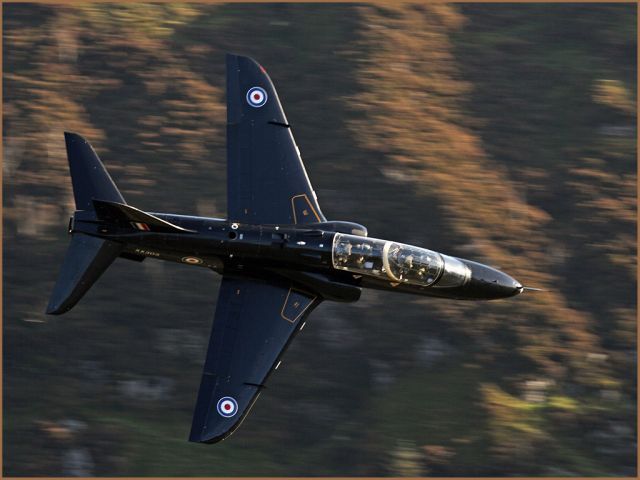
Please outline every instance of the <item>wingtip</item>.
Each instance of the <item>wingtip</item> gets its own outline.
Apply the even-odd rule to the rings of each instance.
[[[234,63],[238,64],[237,63],[240,58],[244,58],[243,56],[235,53],[227,52],[225,55],[225,57],[227,64]]]
[[[190,434],[188,441],[194,443],[209,444],[213,444],[221,442],[231,434],[233,430],[231,430],[219,435],[208,437],[202,434],[198,434],[192,431]]]
[[[237,54],[228,52],[224,55],[226,56],[227,63],[234,62],[237,64],[242,60],[244,60],[255,65],[264,73],[266,73],[265,68],[256,60],[252,56]]]
[[[249,56],[231,52],[226,52],[225,56],[227,57],[225,58],[237,59],[244,58],[254,60]]]

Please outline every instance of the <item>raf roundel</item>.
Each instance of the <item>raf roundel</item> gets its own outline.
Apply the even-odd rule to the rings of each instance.
[[[193,265],[199,265],[203,263],[203,260],[197,257],[187,256],[181,259],[182,262]]]
[[[238,410],[238,406],[236,400],[231,397],[221,397],[217,404],[217,412],[222,416],[226,418],[232,417],[236,414]]]
[[[263,88],[255,86],[249,89],[246,96],[247,102],[251,107],[258,108],[263,106],[266,104],[268,96],[266,92]]]

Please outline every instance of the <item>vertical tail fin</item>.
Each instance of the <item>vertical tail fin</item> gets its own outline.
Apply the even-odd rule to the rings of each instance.
[[[122,251],[123,246],[119,243],[94,237],[81,233],[74,233],[47,308],[47,314],[62,314],[71,309],[82,297]],[[77,134],[65,132],[65,139],[75,201],[77,210],[92,212],[95,216],[94,199],[127,204],[97,155],[87,140]]]
[[[103,200],[125,204],[126,203],[101,161],[88,141],[78,134],[65,132],[65,140],[76,206],[76,210],[93,210],[93,199]]]

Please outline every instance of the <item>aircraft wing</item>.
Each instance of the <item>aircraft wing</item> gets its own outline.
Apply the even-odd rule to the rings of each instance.
[[[301,159],[299,151],[275,89],[265,69],[251,58],[227,54],[227,110],[228,220],[234,222],[254,224],[299,224],[325,221]]]
[[[264,387],[266,379],[278,365],[281,356],[292,338],[302,325],[306,316],[322,301],[314,295],[295,289],[284,283],[280,284],[268,283],[259,280],[225,277],[222,281],[212,330],[198,396],[189,440],[195,442],[213,443],[224,439],[238,427]]]

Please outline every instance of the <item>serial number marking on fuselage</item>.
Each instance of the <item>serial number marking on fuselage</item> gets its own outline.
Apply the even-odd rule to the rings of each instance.
[[[142,249],[138,248],[136,248],[135,251],[135,253],[147,256],[158,257],[160,257],[160,253]]]

